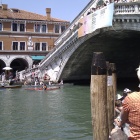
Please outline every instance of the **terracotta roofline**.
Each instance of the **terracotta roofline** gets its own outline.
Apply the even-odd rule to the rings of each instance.
[[[56,24],[62,24],[69,25],[69,22],[65,21],[67,22],[58,21],[54,21],[40,20],[31,20],[21,19],[23,20],[17,19],[7,19],[3,18],[5,19],[0,19],[0,21],[13,22],[20,22],[33,23],[43,23]]]

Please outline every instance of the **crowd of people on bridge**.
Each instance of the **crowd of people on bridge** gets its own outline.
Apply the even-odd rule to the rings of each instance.
[[[108,5],[109,4],[114,2],[115,3],[120,3],[133,2],[137,0],[104,0],[102,4],[98,5],[95,7],[90,8],[87,12],[87,16],[88,15],[95,12],[95,11],[104,7]]]

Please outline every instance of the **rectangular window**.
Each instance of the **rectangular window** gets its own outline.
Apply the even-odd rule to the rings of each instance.
[[[18,50],[18,42],[13,42],[12,49],[14,50]]]
[[[25,24],[20,24],[20,31],[23,31],[24,33],[25,29]]]
[[[55,25],[55,33],[59,33],[59,25]]]
[[[46,51],[47,43],[42,43],[42,51]]]
[[[45,33],[46,33],[46,25],[42,25],[42,32]]]
[[[0,49],[1,51],[3,47],[1,46],[3,45],[1,41],[0,44]]]
[[[40,32],[40,25],[39,24],[35,24],[35,32]]]
[[[17,31],[17,23],[12,23],[12,31]]]
[[[0,23],[0,31],[2,31],[2,23]]]
[[[35,50],[40,50],[40,43],[35,43]]]
[[[25,42],[20,42],[20,50],[25,50]]]
[[[65,26],[61,26],[61,33],[67,28]]]

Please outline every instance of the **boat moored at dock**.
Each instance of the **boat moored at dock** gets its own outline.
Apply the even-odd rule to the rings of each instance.
[[[4,86],[0,86],[0,89],[12,88],[16,89],[14,88],[21,88],[23,86],[21,85],[6,85]]]

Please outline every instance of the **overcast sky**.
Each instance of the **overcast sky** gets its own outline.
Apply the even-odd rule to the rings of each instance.
[[[4,4],[8,4],[8,8],[16,8],[27,11],[43,15],[46,15],[46,13],[45,9],[47,8],[51,8],[51,15],[52,17],[60,19],[69,21],[71,22],[83,9],[90,1],[91,0],[0,0],[1,3]]]

